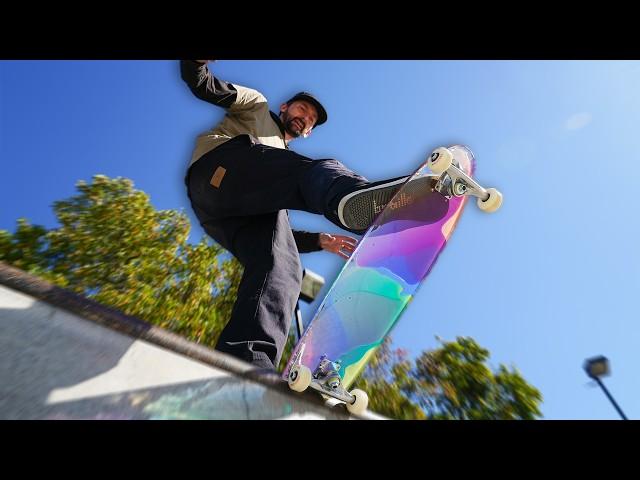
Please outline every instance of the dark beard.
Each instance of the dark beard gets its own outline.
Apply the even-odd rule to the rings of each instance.
[[[303,131],[298,129],[294,124],[295,119],[291,118],[287,116],[284,120],[283,125],[284,123],[284,127],[288,134],[295,138],[296,138],[300,137],[303,133]]]

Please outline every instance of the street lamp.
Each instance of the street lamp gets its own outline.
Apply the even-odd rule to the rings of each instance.
[[[583,367],[589,377],[597,382],[611,402],[622,418],[623,420],[627,420],[627,418],[612,396],[599,378],[601,377],[610,375],[609,360],[603,356],[598,356],[586,360]]]
[[[313,302],[317,295],[319,293],[325,282],[324,278],[310,270],[304,268],[303,273],[303,277],[301,285],[300,299],[308,303]]]
[[[299,300],[309,303],[313,302],[316,297],[324,285],[325,281],[323,277],[307,269],[304,269]],[[303,333],[304,328],[298,301],[295,311],[298,339],[300,339]]]

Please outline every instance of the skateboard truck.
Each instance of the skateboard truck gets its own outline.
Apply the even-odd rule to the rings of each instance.
[[[439,147],[433,151],[428,160],[427,165],[434,174],[441,175],[437,183],[435,189],[449,199],[452,196],[460,197],[465,196],[473,196],[478,199],[477,204],[481,210],[489,213],[494,212],[499,209],[502,203],[502,194],[494,188],[485,189],[471,177],[466,174],[458,165],[451,151],[444,147]]]
[[[339,373],[338,373],[341,367],[340,361],[334,362],[330,360],[326,354],[322,355],[319,363],[312,375],[314,379],[317,380],[334,391],[337,391],[341,386],[341,381]]]
[[[341,367],[340,361],[333,361],[326,355],[322,355],[318,364],[313,372],[301,362],[304,344],[298,354],[289,372],[288,381],[289,386],[293,391],[302,392],[310,388],[318,392],[324,396],[334,398],[345,403],[348,411],[354,414],[362,414],[366,410],[368,403],[368,395],[363,391],[358,389],[348,392],[343,388],[339,371]]]

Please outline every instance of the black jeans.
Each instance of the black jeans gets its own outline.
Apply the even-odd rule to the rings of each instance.
[[[273,369],[280,362],[300,290],[302,271],[298,252],[288,220],[287,208],[323,215],[341,228],[336,212],[337,203],[344,194],[369,184],[365,178],[352,172],[335,159],[313,160],[288,150],[274,148],[259,144],[248,135],[240,135],[202,156],[190,168],[185,179],[192,207],[205,232],[236,257],[245,269],[230,320],[221,335],[216,348],[262,368]]]

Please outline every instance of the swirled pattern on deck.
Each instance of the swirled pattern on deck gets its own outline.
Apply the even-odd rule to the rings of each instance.
[[[341,365],[340,373],[344,388],[349,387],[386,336],[392,329],[422,282],[434,265],[456,224],[466,201],[466,197],[448,199],[433,189],[436,179],[430,176],[430,170],[423,164],[397,193],[364,236],[327,294],[292,355],[283,375],[286,379],[293,360],[304,345],[301,362],[313,371],[323,354]],[[463,146],[449,147],[465,173],[472,176],[475,164],[471,151]],[[420,179],[425,188],[411,188],[410,183]]]

